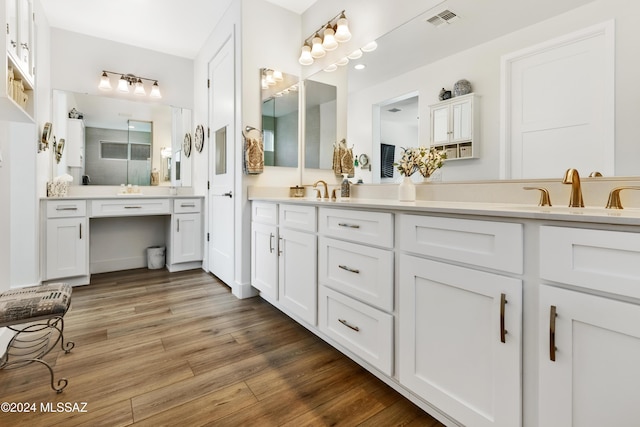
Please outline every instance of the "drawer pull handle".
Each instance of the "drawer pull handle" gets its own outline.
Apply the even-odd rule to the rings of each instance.
[[[177,230],[175,231],[180,232],[180,220],[181,219],[177,218]]]
[[[505,328],[505,306],[507,303],[506,296],[503,292],[501,295],[500,306],[500,338],[502,343],[506,343],[506,337],[507,331]]]
[[[81,241],[82,237],[82,223],[80,223],[79,226],[79,238]]]
[[[352,325],[346,320],[342,319],[338,319],[340,323],[341,323],[347,327],[357,332],[361,331],[360,330],[359,327]]]
[[[183,203],[182,205],[181,203],[181,207],[190,207],[195,208],[195,204],[194,203],[190,203],[190,204]]]
[[[124,206],[125,209],[140,209],[143,207],[141,206]]]
[[[76,207],[57,207],[56,210],[59,211],[76,211],[79,209]]]
[[[278,239],[278,256],[282,255],[283,251],[281,249],[281,243],[283,239],[284,238],[280,237]]]
[[[347,266],[343,265],[339,265],[339,268],[347,271],[350,272],[358,274],[361,272],[357,269],[353,269]]]
[[[269,246],[270,253],[273,253],[274,248],[273,245],[273,241],[274,237],[275,237],[273,233],[270,233],[270,237]]]
[[[550,360],[556,362],[556,351],[557,349],[555,343],[556,321],[557,314],[556,310],[556,306],[551,305],[550,310],[550,321],[549,340]]]
[[[360,228],[360,225],[354,224],[343,223],[339,223],[338,226],[343,227],[358,229]]]

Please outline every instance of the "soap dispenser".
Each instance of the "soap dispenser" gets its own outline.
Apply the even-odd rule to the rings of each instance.
[[[341,184],[341,199],[346,199],[350,198],[350,183],[348,179],[348,174],[343,174],[343,180]]]

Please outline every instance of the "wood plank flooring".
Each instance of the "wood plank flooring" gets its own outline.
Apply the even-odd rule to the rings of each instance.
[[[54,349],[45,359],[53,365],[56,381],[63,376],[69,380],[67,388],[59,395],[50,388],[48,370],[37,363],[15,370],[0,370],[0,402],[20,402],[35,406],[35,413],[0,413],[0,426],[200,426],[420,426],[433,427],[441,424],[345,356],[259,298],[239,300],[216,278],[199,270],[170,274],[164,270],[141,269],[92,276],[92,285],[74,288],[72,307],[65,317],[65,337],[77,344],[69,355]],[[85,412],[42,412],[42,406],[50,402],[55,409],[58,402],[80,405],[86,401]]]

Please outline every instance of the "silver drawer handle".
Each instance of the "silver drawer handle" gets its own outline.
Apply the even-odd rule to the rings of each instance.
[[[360,330],[359,327],[352,325],[346,320],[342,319],[338,319],[340,323],[341,323],[347,327],[357,332],[361,331]]]
[[[352,228],[356,229],[360,228],[360,225],[354,224],[343,223],[339,223],[338,226],[343,227]]]
[[[181,204],[181,207],[195,207],[195,204],[191,203],[193,204],[183,204],[185,203]]]
[[[339,265],[338,267],[341,269],[346,270],[346,271],[358,274],[361,272],[357,269],[353,269],[344,265]]]
[[[128,209],[140,209],[143,207],[141,206],[126,206],[123,208]]]
[[[75,211],[79,209],[76,207],[57,207],[56,210],[59,211]]]

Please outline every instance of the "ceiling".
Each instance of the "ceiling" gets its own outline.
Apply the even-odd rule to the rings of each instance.
[[[191,59],[195,58],[213,29],[233,0],[193,0],[185,1],[171,0],[40,0],[50,26],[70,31]],[[301,14],[317,0],[266,0],[272,3]]]

